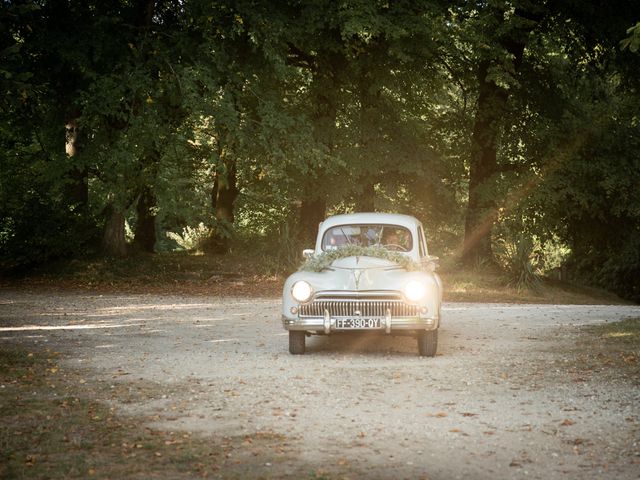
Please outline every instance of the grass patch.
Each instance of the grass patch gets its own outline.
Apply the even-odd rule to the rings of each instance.
[[[226,255],[199,255],[182,252],[173,253],[137,254],[124,259],[99,257],[94,259],[73,260],[55,263],[30,273],[27,277],[16,279],[5,278],[0,284],[6,286],[30,287],[97,291],[101,292],[154,293],[163,294],[167,293],[220,296],[280,296],[283,280],[281,276],[268,273],[268,269],[261,267],[263,259],[239,253],[233,253]]]
[[[572,285],[567,283],[549,279],[541,279],[541,283],[532,289],[522,288],[509,284],[509,278],[496,269],[450,268],[445,267],[440,272],[444,285],[444,301],[472,302],[523,303],[546,304],[622,304],[626,303],[614,294],[599,289]]]
[[[640,385],[640,318],[635,318],[622,321],[583,327],[583,332],[576,345],[574,368],[579,373],[595,373],[604,374],[608,376],[627,379]]]
[[[592,334],[596,335],[607,345],[626,346],[636,350],[640,350],[640,318],[635,318],[622,321],[609,323],[587,327]]]
[[[145,426],[150,419],[118,415],[117,410],[102,400],[115,393],[104,385],[85,379],[81,372],[67,369],[60,365],[58,353],[50,351],[27,351],[10,346],[0,350],[0,478],[15,479],[52,478],[202,478],[212,475],[221,475],[225,478],[245,478],[253,472],[254,478],[270,478],[259,473],[260,466],[268,462],[275,466],[291,459],[286,438],[273,432],[259,432],[239,437],[199,437],[186,432],[171,432],[154,430]],[[119,401],[143,400],[137,393],[133,399],[124,395]]]
[[[104,293],[137,293],[255,297],[260,296],[278,298],[282,293],[282,287],[287,274],[294,271],[273,269],[274,258],[252,252],[238,251],[223,255],[198,255],[181,252],[150,254],[138,254],[125,259],[101,258],[67,261],[49,265],[21,279],[0,279],[0,286],[18,288],[49,288],[59,290],[79,290]],[[545,278],[539,287],[533,290],[509,285],[509,278],[500,270],[488,268],[461,268],[444,264],[439,272],[444,282],[444,301],[518,303],[590,304],[619,304],[626,303],[613,294],[594,288],[581,287]]]

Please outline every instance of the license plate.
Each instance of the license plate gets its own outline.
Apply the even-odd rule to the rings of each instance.
[[[363,318],[340,318],[336,320],[335,325],[336,329],[377,329],[381,328],[381,319]]]

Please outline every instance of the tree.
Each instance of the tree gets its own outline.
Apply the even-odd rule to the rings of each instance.
[[[469,266],[479,262],[494,263],[492,248],[492,229],[498,218],[499,203],[496,199],[496,180],[501,171],[501,166],[497,155],[500,143],[500,134],[504,126],[502,122],[511,90],[515,88],[518,82],[517,77],[523,58],[525,48],[530,34],[542,17],[540,10],[525,2],[514,6],[507,4],[494,4],[490,2],[481,14],[480,21],[482,39],[488,43],[485,49],[480,49],[477,53],[478,57],[477,70],[478,98],[472,133],[471,150],[469,165],[469,189],[462,258]]]

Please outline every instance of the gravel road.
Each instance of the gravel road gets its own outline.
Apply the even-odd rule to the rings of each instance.
[[[640,317],[640,306],[572,306],[445,303],[437,358],[419,358],[414,338],[357,335],[308,338],[306,356],[292,356],[287,353],[288,339],[280,324],[279,299],[208,298],[187,296],[58,294],[0,290],[0,346],[8,344],[37,344],[65,352],[66,365],[87,370],[95,381],[108,382],[114,388],[141,383],[161,386],[143,401],[114,403],[119,413],[149,417],[150,427],[219,438],[270,433],[286,446],[287,456],[274,450],[272,461],[240,451],[233,453],[259,477],[298,477],[305,471],[308,478],[427,478],[432,479],[483,478],[587,478],[640,479],[640,389],[633,379],[581,373],[569,351],[574,347],[582,325]]]

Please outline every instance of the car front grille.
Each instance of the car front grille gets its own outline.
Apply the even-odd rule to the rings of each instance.
[[[339,317],[344,317],[385,318],[388,310],[392,317],[414,317],[419,315],[419,306],[408,304],[401,300],[341,299],[320,299],[300,306],[299,313],[300,317],[323,317],[327,310],[332,318]]]

